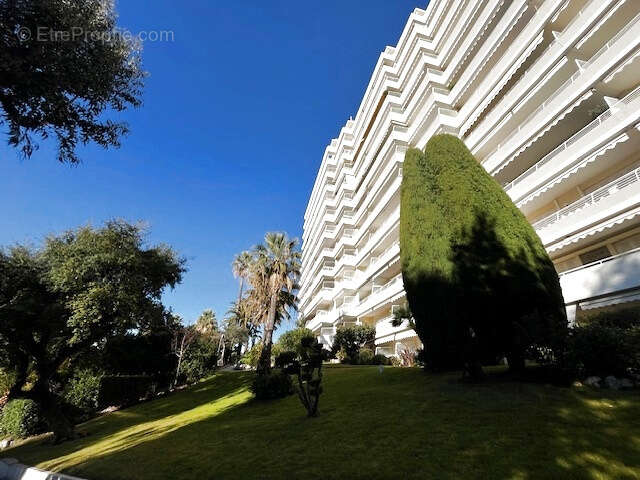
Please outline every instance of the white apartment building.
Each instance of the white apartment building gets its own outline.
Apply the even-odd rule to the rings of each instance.
[[[434,133],[451,133],[460,137],[488,172],[498,181],[536,229],[559,273],[570,321],[587,311],[640,300],[640,0],[431,0],[426,10],[416,9],[410,16],[396,47],[387,47],[380,56],[355,118],[350,119],[326,148],[304,218],[301,312],[322,343],[330,345],[337,326],[360,323],[375,325],[377,353],[396,354],[401,348],[419,346],[419,340],[407,325],[394,329],[390,323],[394,306],[404,304],[399,245],[400,190],[403,159],[408,147],[423,148]]]

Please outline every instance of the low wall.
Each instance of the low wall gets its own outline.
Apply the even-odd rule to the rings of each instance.
[[[83,480],[76,477],[49,472],[21,464],[16,459],[6,458],[0,460],[0,480]]]

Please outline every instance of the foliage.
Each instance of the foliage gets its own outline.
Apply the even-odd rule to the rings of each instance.
[[[33,400],[21,398],[9,401],[5,406],[0,413],[0,433],[6,435],[16,438],[23,438],[41,433],[43,426],[43,420],[38,406]]]
[[[375,339],[375,328],[368,325],[357,325],[353,326],[343,326],[338,328],[333,340],[332,351],[343,361],[347,363],[357,363],[360,349],[364,346],[372,343]]]
[[[581,312],[579,322],[579,326],[585,326],[598,323],[597,324],[616,327],[624,329],[628,329],[635,326],[640,328],[640,308],[636,305],[624,306],[626,305],[617,306],[612,309],[607,309],[593,313],[586,311]]]
[[[290,375],[294,375],[297,379],[296,390],[301,401],[306,410],[309,417],[315,417],[318,413],[318,408],[319,398],[323,390],[322,381],[323,346],[314,338],[305,336],[300,339],[300,344],[295,346],[296,350],[288,353],[293,353],[284,371]],[[282,361],[282,354],[279,359]]]
[[[250,389],[257,400],[267,400],[281,398],[294,394],[291,379],[288,374],[281,370],[276,369],[266,373],[256,375]]]
[[[373,351],[369,348],[361,348],[358,354],[357,361],[358,364],[363,365],[369,365],[374,364],[374,358],[375,356]]]
[[[108,344],[109,340],[136,329],[140,332],[151,332],[166,315],[160,298],[167,286],[173,287],[181,280],[185,263],[167,246],[147,247],[144,243],[142,227],[121,221],[111,221],[101,228],[84,227],[56,236],[49,236],[40,250],[18,246],[0,253],[0,343],[7,359],[15,368],[16,382],[10,394],[20,396],[30,374],[35,380],[29,391],[23,393],[39,403],[47,420],[60,438],[72,436],[72,425],[65,423],[56,389],[62,367],[72,371],[73,365],[98,346]]]
[[[415,330],[416,328],[414,319],[409,306],[407,302],[406,302],[398,308],[393,312],[393,317],[391,323],[393,327],[399,327],[406,321],[411,329]]]
[[[257,367],[258,362],[260,358],[262,350],[262,343],[257,343],[249,350],[243,355],[241,362],[254,368]]]
[[[123,406],[135,403],[153,393],[154,385],[152,377],[144,375],[123,375],[109,376],[105,375],[100,378],[100,388],[98,400],[98,408],[104,408],[114,406]]]
[[[412,349],[405,346],[398,353],[398,357],[400,361],[400,366],[405,367],[413,367],[416,362],[416,351]]]
[[[76,408],[80,415],[80,420],[86,420],[92,414],[98,410],[102,375],[86,368],[77,371],[65,387],[64,394],[65,401],[70,405]]]
[[[307,338],[314,340],[315,336],[312,331],[306,328],[296,328],[294,329],[283,333],[273,347],[273,352],[275,356],[282,352],[294,351],[298,354],[302,353],[302,339]]]
[[[0,125],[7,124],[9,145],[20,149],[24,156],[29,157],[38,147],[33,137],[55,137],[58,143],[58,161],[77,163],[76,147],[78,143],[94,142],[103,147],[118,146],[120,138],[128,132],[127,124],[105,119],[104,114],[111,111],[120,112],[131,106],[136,107],[141,104],[143,81],[145,74],[141,68],[140,49],[136,42],[116,31],[116,15],[113,2],[102,0],[46,1],[33,0],[1,0],[0,6]],[[54,32],[74,33],[67,38],[51,38]]]
[[[11,369],[4,367],[6,368],[0,368],[0,400],[4,396],[8,394],[9,390],[12,388],[15,383],[15,374]]]
[[[192,383],[197,381],[210,375],[215,371],[217,359],[217,343],[205,337],[199,336],[187,351],[183,362],[180,374],[182,375],[187,383]]]
[[[401,195],[400,239],[403,280],[411,310],[415,318],[416,330],[424,345],[430,367],[441,369],[465,365],[474,375],[481,374],[479,363],[505,355],[513,369],[523,368],[525,348],[534,343],[551,345],[560,342],[566,331],[566,317],[562,295],[556,271],[536,233],[507,195],[470,153],[462,141],[452,135],[436,135],[428,142],[425,152],[410,148],[405,157]]]
[[[392,360],[386,356],[382,354],[377,354],[373,356],[372,364],[375,365],[392,365]]]

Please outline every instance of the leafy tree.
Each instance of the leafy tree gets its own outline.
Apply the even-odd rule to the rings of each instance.
[[[101,228],[85,227],[47,238],[43,247],[39,250],[18,246],[0,253],[0,341],[4,355],[15,367],[16,381],[10,392],[10,397],[25,396],[39,403],[48,422],[59,440],[73,435],[73,428],[62,409],[56,390],[62,367],[68,368],[96,345],[103,345],[110,339],[136,329],[147,330],[164,310],[160,297],[167,286],[173,287],[180,282],[185,269],[184,262],[167,246],[146,247],[141,227],[121,221],[111,221]],[[28,378],[31,388],[27,390]]]
[[[125,35],[117,34],[116,15],[113,0],[82,0],[66,1],[44,0],[0,0],[0,125],[6,125],[9,145],[19,149],[25,157],[30,157],[38,147],[33,137],[44,139],[55,137],[58,144],[58,161],[76,163],[80,161],[75,152],[78,143],[94,142],[103,147],[119,146],[120,138],[128,132],[128,125],[103,118],[107,111],[120,112],[131,106],[139,107],[145,73],[141,68],[139,45]]]
[[[408,301],[415,320],[416,330],[424,345],[428,363],[434,368],[446,368],[462,366],[475,377],[482,376],[481,363],[505,355],[513,369],[524,368],[524,351],[531,344],[550,344],[563,337],[567,324],[562,294],[555,269],[536,233],[503,190],[475,159],[460,139],[450,135],[437,135],[428,142],[424,153],[414,148],[406,153],[401,194],[400,232],[403,279]]]
[[[332,344],[332,351],[334,355],[342,350],[346,356],[345,361],[357,363],[358,356],[360,349],[366,345],[374,342],[376,333],[374,327],[367,325],[357,325],[353,326],[343,326],[338,328]]]
[[[312,331],[306,328],[297,328],[283,333],[273,347],[273,352],[276,356],[280,353],[290,351],[300,355],[304,337],[314,340],[316,338]]]

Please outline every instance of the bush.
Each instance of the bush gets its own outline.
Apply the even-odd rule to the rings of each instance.
[[[64,391],[64,400],[78,411],[79,420],[85,420],[98,410],[102,375],[87,369],[77,371],[67,385]]]
[[[254,368],[256,368],[261,355],[262,349],[262,343],[257,343],[249,350],[242,356],[241,361],[243,364],[248,365]]]
[[[482,359],[506,355],[512,367],[523,367],[525,349],[533,343],[552,344],[559,342],[565,334],[567,324],[563,298],[557,274],[540,240],[531,226],[503,190],[475,159],[461,140],[451,135],[437,135],[428,142],[424,153],[416,149],[410,149],[405,156],[401,194],[400,237],[403,280],[410,308],[415,318],[416,330],[424,345],[428,363],[435,368],[450,368],[472,363],[478,365]]]
[[[623,376],[633,373],[640,372],[640,327],[622,328],[604,323],[592,323],[586,326],[571,329],[568,341],[568,348],[564,359],[565,367],[574,373],[578,377],[585,377],[595,375],[603,377],[610,375]]]
[[[361,348],[359,353],[358,356],[358,364],[363,365],[370,365],[374,364],[374,354],[372,350],[368,348]]]
[[[295,351],[283,351],[276,356],[275,361],[275,368],[282,368],[292,363],[297,359],[298,355]]]
[[[216,369],[217,357],[217,345],[206,339],[202,338],[195,341],[187,351],[180,368],[180,374],[187,383],[193,383],[213,373]]]
[[[375,354],[373,358],[372,364],[375,365],[391,365],[392,363],[391,359],[381,354]]]
[[[297,328],[283,333],[273,347],[273,353],[276,357],[281,353],[291,351],[301,354],[301,348],[302,340],[306,338],[313,340],[316,338],[312,331],[306,328]]]
[[[154,386],[152,377],[143,375],[130,375],[126,376],[103,376],[100,380],[100,391],[98,399],[98,408],[100,409],[112,406],[121,406],[135,403],[141,399],[146,397],[153,392]]]
[[[372,343],[375,339],[375,328],[367,325],[355,325],[357,326],[339,327],[333,340],[332,351],[343,363],[358,363],[360,349],[366,345]]]
[[[250,388],[256,399],[263,400],[282,398],[293,394],[293,387],[292,382],[288,374],[284,373],[282,370],[276,369],[267,374],[259,375],[256,376]]]
[[[44,424],[39,407],[33,400],[27,399],[16,399],[8,402],[3,409],[0,415],[0,433],[16,438],[25,438],[42,432]]]

